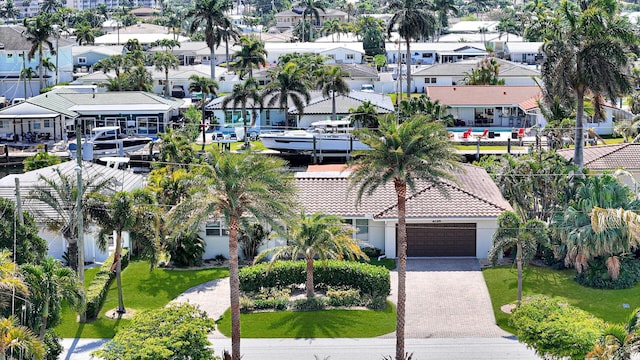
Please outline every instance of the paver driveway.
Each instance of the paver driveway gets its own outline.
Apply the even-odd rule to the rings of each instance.
[[[405,338],[413,338],[508,337],[512,335],[500,329],[496,324],[488,291],[477,259],[407,259],[407,294],[405,324]],[[397,272],[391,272],[392,291],[390,299],[395,303],[397,299]],[[383,337],[396,336],[392,333]]]

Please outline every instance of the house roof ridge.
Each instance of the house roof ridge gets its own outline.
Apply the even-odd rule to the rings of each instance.
[[[585,163],[584,165],[586,165],[602,159],[620,151],[632,144],[630,143],[624,143],[620,144],[611,144],[598,146],[601,148],[611,148],[611,151],[605,153],[586,162]]]

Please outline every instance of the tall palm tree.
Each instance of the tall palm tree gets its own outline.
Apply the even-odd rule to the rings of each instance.
[[[76,41],[80,46],[94,44],[95,42],[95,31],[89,24],[85,23],[77,27],[74,33],[76,37]]]
[[[31,84],[32,78],[38,75],[31,67],[27,67],[29,68],[22,68],[20,76],[23,81],[28,81],[31,94],[32,98],[33,96],[33,90]],[[27,96],[26,92],[25,94],[25,98]]]
[[[151,92],[153,85],[153,79],[151,74],[144,65],[138,65],[128,72],[127,81],[129,89],[140,91]]]
[[[410,43],[412,39],[427,38],[433,35],[436,30],[436,21],[435,17],[430,9],[431,7],[430,3],[425,0],[392,0],[389,5],[389,10],[394,14],[388,23],[387,32],[389,37],[394,30],[397,30],[401,38],[405,39],[406,49],[407,79],[406,90],[407,94],[411,94],[411,56]]]
[[[216,34],[217,45],[219,45],[220,41],[225,41],[225,65],[228,72],[229,70],[229,42],[234,41],[238,41],[240,37],[241,31],[227,16],[221,23],[218,27]]]
[[[240,104],[242,113],[241,111],[243,121],[244,133],[245,148],[249,149],[250,143],[248,133],[247,108],[247,104],[251,101],[252,110],[251,115],[251,125],[253,126],[256,120],[255,111],[257,104],[261,111],[263,107],[262,102],[262,96],[258,87],[258,83],[256,79],[250,76],[243,84],[235,84],[231,93],[224,98],[221,105],[223,109],[226,109],[230,103],[235,109]]]
[[[28,357],[33,356],[33,359],[38,360],[42,360],[45,354],[45,349],[44,345],[28,327],[19,325],[17,319],[13,317],[8,318],[0,318],[0,360],[10,359],[14,359],[14,357],[7,357],[14,349],[17,352],[24,351],[24,355]]]
[[[248,73],[249,77],[253,77],[253,68],[258,68],[266,65],[266,57],[267,53],[265,49],[264,42],[253,36],[241,36],[239,42],[241,49],[235,52],[234,56],[237,60],[237,65],[242,71],[241,79],[244,73]]]
[[[232,360],[240,360],[240,323],[238,261],[238,232],[241,228],[248,229],[250,219],[267,224],[273,228],[279,226],[277,220],[287,220],[292,216],[295,207],[294,184],[293,175],[285,170],[285,162],[279,158],[261,156],[248,151],[242,153],[218,152],[212,151],[205,164],[190,197],[181,202],[169,212],[170,224],[177,231],[189,233],[198,230],[206,219],[213,216],[224,219],[229,231],[229,254],[230,292],[232,335]]]
[[[23,34],[31,44],[28,54],[28,59],[33,59],[37,53],[38,59],[39,83],[40,89],[44,88],[43,81],[44,80],[43,73],[44,69],[42,64],[44,56],[44,47],[46,46],[51,54],[55,54],[55,49],[51,39],[55,31],[53,27],[51,14],[43,13],[33,18],[23,20],[24,29]]]
[[[40,9],[44,12],[49,13],[55,13],[58,9],[63,7],[62,3],[58,0],[44,0],[41,5]]]
[[[269,98],[266,106],[271,107],[277,103],[279,109],[285,113],[285,124],[288,129],[287,111],[289,107],[289,99],[298,111],[299,117],[303,114],[305,105],[310,101],[309,87],[307,83],[304,79],[305,75],[297,64],[292,61],[281,66],[279,65],[275,72],[270,72],[271,81],[267,85],[263,92],[263,99]]]
[[[525,224],[521,221],[517,214],[511,211],[505,211],[497,218],[498,227],[493,237],[493,243],[488,254],[488,260],[495,265],[501,253],[509,248],[516,247],[516,259],[518,275],[518,281],[517,300],[522,301],[522,281],[523,263],[528,263],[535,255],[537,250],[538,244],[544,244],[548,238],[546,232],[546,223],[536,219],[528,220]]]
[[[311,42],[313,39],[313,28],[315,25],[313,18],[315,18],[317,22],[320,22],[320,10],[324,13],[326,12],[326,7],[324,2],[316,0],[302,0],[299,5],[303,8],[302,16],[303,14],[302,22],[303,26],[302,39],[303,43],[305,41],[304,32],[304,25],[306,20],[306,16],[309,15],[311,19],[309,29],[309,38]]]
[[[637,42],[637,38],[627,20],[617,16],[618,6],[616,0],[587,0],[576,3],[564,0],[555,13],[555,17],[546,27],[547,35],[543,50],[547,56],[541,67],[541,73],[544,84],[552,96],[557,94],[563,100],[576,106],[576,116],[574,162],[580,171],[584,164],[583,152],[584,146],[584,97],[591,94],[597,102],[602,102],[602,94],[614,100],[621,94],[626,93],[632,88],[627,74],[629,70],[629,49]],[[607,56],[600,56],[606,51]]]
[[[330,19],[332,20],[327,20],[323,23],[322,27],[322,31],[325,35],[329,35],[329,33],[332,37],[332,42],[334,42],[335,41],[334,36],[337,32],[338,34],[338,39],[342,28],[341,25],[340,21],[337,19]]]
[[[336,94],[343,95],[349,94],[350,90],[349,86],[344,77],[348,76],[348,73],[338,66],[330,66],[332,67],[327,67],[319,77],[316,84],[318,88],[322,90],[323,97],[327,98],[331,97],[332,101],[332,120],[337,120],[336,99]]]
[[[299,218],[292,226],[287,229],[286,240],[286,245],[267,249],[260,253],[253,262],[256,263],[271,255],[271,265],[278,259],[296,259],[302,256],[306,263],[306,298],[314,297],[314,262],[316,258],[325,261],[329,259],[352,259],[367,258],[358,245],[357,240],[353,238],[353,228],[343,222],[342,218],[321,213],[315,213],[308,217],[303,211]]]
[[[3,16],[7,19],[15,19],[19,17],[20,15],[20,10],[15,6],[15,2],[12,0],[7,0],[4,4],[3,12]]]
[[[65,174],[56,168],[50,176],[40,176],[39,181],[40,183],[34,187],[28,198],[32,200],[40,201],[52,209],[55,215],[51,216],[46,213],[36,213],[46,222],[49,229],[55,231],[59,231],[66,241],[68,245],[69,261],[69,266],[73,269],[77,269],[81,265],[77,263],[78,255],[78,245],[77,222],[78,218],[77,199],[78,194],[75,176]],[[107,179],[99,180],[95,177],[83,176],[82,192],[80,195],[82,199],[83,219],[85,225],[90,224],[88,211],[86,205],[87,197],[90,193],[104,191],[112,184],[112,179]]]
[[[123,72],[127,72],[131,67],[131,63],[127,57],[123,55],[117,54],[119,55],[113,55],[100,60],[93,66],[97,69],[101,70],[106,73],[114,70],[118,86],[118,91],[122,91],[122,76]]]
[[[378,124],[378,110],[376,106],[372,104],[370,100],[367,100],[360,105],[356,108],[349,109],[352,126],[353,125],[360,127],[377,128]]]
[[[82,304],[83,292],[76,275],[71,268],[63,266],[59,261],[49,256],[40,264],[24,264],[21,269],[25,276],[25,281],[29,284],[30,292],[29,300],[31,301],[34,311],[38,314],[38,318],[37,322],[40,326],[39,339],[43,341],[47,328],[57,325],[48,323],[53,315],[62,308],[63,301],[74,307],[78,307]]]
[[[231,1],[227,0],[204,0],[195,2],[195,6],[189,10],[186,16],[191,19],[191,24],[189,28],[189,33],[193,34],[199,32],[204,32],[205,36],[205,41],[210,50],[210,63],[211,79],[215,79],[215,50],[220,41],[216,41],[216,34],[219,24],[223,24],[227,13],[231,10],[233,5]]]
[[[165,76],[165,89],[164,93],[165,97],[169,97],[169,91],[170,87],[169,82],[169,70],[174,69],[178,69],[179,64],[179,60],[175,55],[168,51],[162,52],[155,52],[152,59],[152,63],[157,71],[163,71]]]
[[[44,59],[43,58],[42,65],[44,69],[44,76],[45,78],[48,77],[48,72],[50,71],[54,71],[56,68],[55,63],[48,57]],[[48,86],[48,81],[47,84]]]
[[[407,248],[406,211],[407,187],[415,193],[417,181],[425,181],[443,190],[440,179],[453,179],[450,173],[457,165],[457,156],[444,126],[438,123],[424,123],[420,117],[411,118],[400,124],[396,122],[395,116],[391,115],[380,118],[378,129],[357,129],[354,134],[364,143],[369,146],[371,150],[359,152],[351,163],[354,169],[349,176],[351,188],[357,187],[356,203],[360,203],[364,195],[370,195],[380,188],[392,182],[397,198],[398,226],[397,230],[398,288],[396,338],[396,359],[404,359],[406,283],[406,252]]]
[[[219,87],[218,83],[214,80],[194,74],[189,77],[190,82],[189,86],[189,90],[191,93],[196,92],[201,92],[202,94],[201,104],[202,116],[201,120],[202,136],[202,152],[205,148],[206,138],[205,120],[206,116],[205,109],[206,100],[209,94],[217,95],[217,91]]]
[[[456,5],[454,0],[434,0],[432,10],[436,12],[437,21],[436,36],[436,40],[438,40],[443,30],[448,27],[449,23],[449,16],[450,14],[455,16],[459,14],[459,9]]]

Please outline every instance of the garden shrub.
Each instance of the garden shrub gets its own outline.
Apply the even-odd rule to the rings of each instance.
[[[303,311],[315,311],[324,310],[327,305],[327,299],[319,297],[312,297],[310,298],[298,299],[293,302],[292,307],[294,310]]]
[[[332,286],[354,288],[359,290],[361,294],[365,294],[375,297],[381,297],[386,298],[390,292],[390,277],[389,272],[386,268],[358,262],[334,260],[329,260],[325,262],[317,260],[314,264],[314,283],[317,288]],[[240,269],[240,290],[246,292],[255,292],[264,287],[284,288],[293,285],[304,284],[306,280],[306,265],[304,261],[277,261],[272,264],[263,263]]]
[[[171,262],[175,267],[183,267],[198,266],[202,264],[202,257],[205,251],[205,241],[196,234],[189,234],[184,236],[180,236],[173,239],[167,245],[167,250],[170,256]]]
[[[621,257],[620,262],[620,273],[617,280],[613,280],[608,273],[604,258],[598,257],[588,262],[589,266],[580,273],[576,274],[575,281],[584,286],[602,289],[625,289],[634,287],[640,280],[640,261],[634,258],[625,257]]]
[[[362,301],[362,305],[367,307],[368,309],[375,310],[383,310],[387,307],[387,302],[386,298],[382,297],[373,297],[366,295],[365,294]]]
[[[363,247],[361,250],[370,258],[378,258],[382,253],[381,249],[373,247]]]
[[[362,300],[360,295],[360,291],[356,289],[343,289],[333,288],[329,287],[326,294],[327,295],[330,306],[346,306],[344,307],[358,306],[362,305]]]
[[[96,319],[101,309],[110,285],[115,276],[115,268],[112,272],[111,268],[113,264],[114,256],[112,253],[105,261],[86,290],[86,315],[87,319]],[[121,269],[124,270],[129,262],[128,249],[123,249],[121,255]]]
[[[551,298],[544,296],[536,296],[527,299],[520,304],[512,311],[512,315],[509,321],[511,326],[515,329],[515,334],[521,342],[525,343],[530,348],[534,349],[538,354],[547,359],[584,359],[586,354],[592,349],[593,345],[601,334],[605,327],[605,323],[587,312],[567,304],[565,300],[558,298]]]
[[[291,290],[287,288],[283,289],[273,288],[263,288],[257,293],[251,293],[241,297],[240,306],[242,312],[250,312],[256,310],[265,310],[269,309],[278,310],[286,310],[289,304],[289,299],[291,295]]]

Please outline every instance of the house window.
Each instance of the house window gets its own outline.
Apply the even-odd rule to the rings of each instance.
[[[346,59],[349,60],[354,60],[354,54],[346,54]]]
[[[50,128],[51,126],[51,120],[49,119],[45,119],[43,122],[43,127],[46,128]]]
[[[78,57],[78,64],[86,64],[87,62],[87,61],[86,57]]]
[[[228,235],[228,230],[223,224],[221,220],[213,220],[211,221],[207,221],[205,231],[207,236],[224,236]]]
[[[333,54],[329,54],[328,57],[330,59],[335,60],[335,55]]]
[[[137,118],[138,126],[138,133],[141,134],[156,134],[158,131],[158,118],[156,117],[139,117]]]
[[[6,62],[8,63],[12,63],[14,60],[14,54],[12,53],[7,53],[6,56]]]
[[[433,54],[431,53],[422,53],[422,58],[432,58],[433,56]]]
[[[268,108],[265,112],[265,121],[266,125],[271,125],[270,116],[270,111]]]
[[[39,123],[34,123],[33,125],[33,129],[36,130],[40,130],[41,128],[41,124]]]
[[[367,219],[355,219],[355,238],[360,242],[368,243],[368,240],[369,225]]]
[[[4,121],[0,121],[0,128],[4,128],[5,126]]]
[[[424,78],[425,83],[428,84],[435,84],[436,82],[436,78]]]
[[[431,83],[434,84],[436,83],[436,78],[431,78]]]

